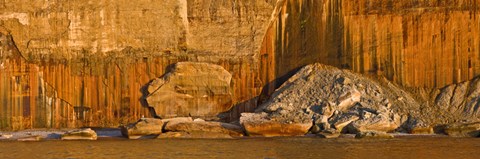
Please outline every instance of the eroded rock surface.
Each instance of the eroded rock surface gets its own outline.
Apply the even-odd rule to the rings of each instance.
[[[143,118],[145,119],[141,119],[135,123],[131,124],[128,125],[121,128],[122,134],[124,136],[129,138],[130,139],[135,139],[144,138],[150,136],[155,136],[155,137],[162,133],[162,130],[164,123],[161,119],[149,118]]]
[[[217,118],[217,115],[228,110],[232,107],[232,95],[230,81],[231,83],[232,75],[221,66],[207,63],[185,62],[181,62],[174,65],[171,70],[162,77],[153,81],[148,88],[149,95],[146,99],[150,107],[154,108],[157,115],[164,118],[188,116],[205,118],[206,119],[213,119]]]
[[[227,123],[216,122],[198,121],[191,121],[187,122],[180,122],[168,124],[165,126],[165,130],[171,132],[166,135],[161,137],[169,136],[174,137],[180,137],[203,138],[223,138],[240,137],[244,134],[243,130],[240,126]]]
[[[242,113],[240,120],[240,122],[243,126],[245,128],[246,132],[249,136],[263,136],[267,137],[282,136],[298,136],[305,135],[309,130],[312,126],[312,122],[308,120],[298,121],[298,120],[294,122],[290,121],[279,121],[270,119],[268,114],[264,113],[257,114],[253,113]]]
[[[375,131],[390,132],[396,130],[405,119],[400,116],[410,108],[418,108],[419,104],[407,93],[385,80],[375,80],[346,70],[342,70],[337,68],[320,64],[313,64],[305,67],[299,71],[279,88],[266,103],[261,106],[257,111],[262,113],[252,115],[269,122],[282,123],[311,124],[313,120],[318,127],[323,130],[334,128],[339,132],[345,132],[344,128],[348,126],[348,131],[354,133],[366,131]],[[245,126],[248,132],[249,128]]]
[[[448,125],[445,129],[445,133],[450,136],[455,137],[480,137],[480,122],[476,122],[474,123],[455,123]]]

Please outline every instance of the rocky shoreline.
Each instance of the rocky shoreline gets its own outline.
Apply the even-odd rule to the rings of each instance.
[[[71,129],[34,129],[18,131],[0,131],[0,141],[24,141],[28,142],[33,141],[66,140],[116,140],[129,139],[133,140],[138,139],[224,139],[232,139],[264,137],[293,137],[328,138],[346,138],[369,139],[415,138],[436,137],[479,137],[480,128],[480,124],[476,123],[470,124],[453,124],[445,127],[445,134],[437,133],[418,133],[386,132],[369,130],[355,133],[341,133],[333,131],[325,130],[314,132],[313,126],[306,132],[302,134],[294,127],[290,127],[277,132],[271,131],[269,133],[263,134],[257,131],[252,132],[239,125],[227,123],[204,121],[198,119],[194,120],[182,117],[183,118],[162,119],[144,118],[135,123],[117,128],[93,128]],[[264,131],[270,128],[286,128],[273,124],[275,125],[265,125]]]

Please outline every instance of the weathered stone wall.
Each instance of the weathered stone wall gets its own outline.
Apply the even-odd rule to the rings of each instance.
[[[217,64],[222,66],[232,74],[232,85],[234,109],[232,115],[248,110],[253,110],[256,105],[256,96],[260,93],[262,86],[258,73],[258,64],[255,56],[260,46],[266,27],[265,23],[269,20],[275,4],[274,0],[262,1],[251,0],[233,1],[161,0],[157,1],[143,0],[138,1],[114,0],[88,1],[83,0],[65,1],[58,0],[50,1],[2,1],[0,3],[0,26],[2,42],[0,67],[0,128],[22,129],[36,127],[114,126],[136,120],[143,115],[147,117],[152,115],[144,100],[146,89],[150,81],[163,75],[169,65],[182,61],[197,61]],[[9,43],[4,37],[11,37]]]
[[[134,120],[143,115],[152,116],[144,101],[145,88],[150,81],[163,75],[169,65],[182,61],[206,62],[221,65],[232,74],[233,107],[229,118],[237,118],[239,112],[252,111],[258,103],[258,95],[270,93],[299,68],[310,63],[319,62],[368,74],[378,74],[406,87],[438,88],[470,79],[480,74],[480,23],[479,14],[480,0],[448,0],[444,1],[430,0],[277,0],[163,0],[151,1],[103,0],[97,1],[75,0],[66,1],[58,0],[31,1],[21,0],[0,0],[0,76],[0,128],[63,127],[94,126],[114,126]]]
[[[347,1],[337,0],[287,0],[279,10],[277,14],[277,18],[272,21],[263,42],[261,54],[262,64],[262,74],[266,81],[271,81],[269,93],[281,83],[299,67],[315,62],[319,62],[368,74],[374,74],[383,75],[398,84],[408,87],[440,88],[450,84],[468,80],[480,74],[480,37],[480,0],[448,0],[444,1],[426,0],[403,0],[399,1],[387,0],[351,0]]]

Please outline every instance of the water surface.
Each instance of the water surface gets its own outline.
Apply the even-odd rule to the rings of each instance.
[[[0,158],[4,159],[7,158],[346,158],[350,159],[363,158],[423,158],[427,159],[442,158],[478,158],[480,155],[480,138],[420,137],[412,138],[380,139],[371,140],[343,138],[333,139],[326,139],[302,137],[294,138],[253,138],[231,139],[164,139],[138,140],[112,139],[93,141],[52,141],[30,142],[5,141],[0,143]]]

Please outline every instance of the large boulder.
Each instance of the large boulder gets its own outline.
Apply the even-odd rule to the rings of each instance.
[[[480,122],[476,122],[472,123],[454,123],[447,126],[446,126],[445,130],[444,130],[447,135],[454,137],[480,137]]]
[[[163,118],[168,118],[180,116],[186,116],[199,117],[205,119],[218,119],[217,115],[228,110],[232,107],[231,74],[222,67],[218,65],[206,63],[188,62],[179,62],[172,67],[163,77],[155,79],[148,87],[148,92],[149,94],[146,99],[149,106],[154,108],[156,114]]]
[[[243,122],[248,133],[254,128],[266,132],[276,129],[282,129],[301,126],[300,127],[305,128],[313,122],[321,129],[319,132],[333,128],[338,132],[347,132],[345,128],[348,126],[355,133],[359,131],[381,131],[386,132],[393,131],[406,120],[401,116],[421,107],[411,95],[383,78],[369,78],[359,74],[329,66],[316,63],[306,66],[300,70],[287,81],[272,94],[269,100],[262,104],[256,111],[257,114],[266,113],[265,117],[258,115],[257,119],[263,119],[260,121],[253,121]]]
[[[73,131],[65,132],[67,133],[61,135],[61,139],[64,140],[97,140],[97,135],[95,131],[89,128],[84,128],[86,129],[71,130]]]
[[[305,135],[309,130],[312,126],[312,122],[308,120],[304,120],[303,122],[294,121],[286,122],[270,120],[268,119],[268,115],[265,113],[255,114],[257,113],[242,113],[240,120],[240,122],[243,126],[245,128],[246,132],[249,136],[263,136],[267,137],[282,136],[294,136]]]
[[[135,123],[130,124],[121,128],[122,135],[129,138],[130,139],[135,139],[144,138],[155,137],[162,133],[162,130],[164,123],[161,119],[149,118],[143,118],[141,119]]]
[[[179,134],[173,137],[182,137],[203,138],[223,138],[240,137],[244,135],[243,129],[240,126],[227,123],[216,122],[198,121],[189,121],[185,122],[170,122],[165,125],[164,129],[172,134]]]

